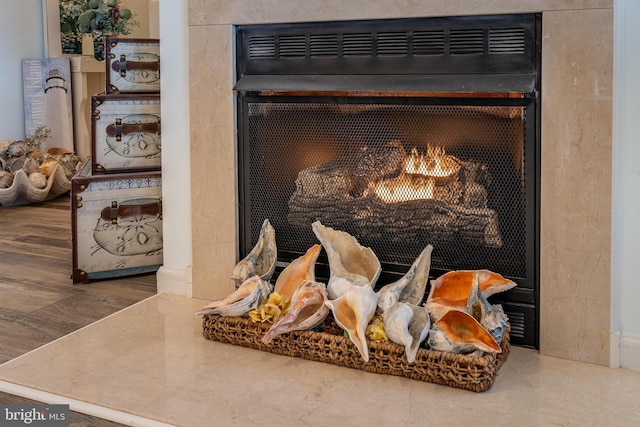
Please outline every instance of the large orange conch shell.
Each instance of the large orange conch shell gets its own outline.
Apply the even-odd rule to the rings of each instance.
[[[505,278],[499,274],[485,269],[481,270],[467,270],[453,271],[446,273],[435,280],[431,280],[431,287],[427,300],[424,305],[428,308],[434,321],[440,318],[443,314],[452,309],[461,310],[465,310],[474,285],[477,281],[480,290],[485,297],[508,290],[516,286],[515,282]]]
[[[305,254],[291,262],[280,274],[277,279],[275,284],[274,291],[281,295],[285,301],[291,301],[294,294],[300,285],[307,280],[311,281],[315,281],[315,264],[322,247],[320,244],[315,244],[309,248]]]
[[[466,301],[470,294],[477,274],[480,288],[484,296],[488,297],[494,294],[508,290],[516,286],[514,282],[505,278],[499,274],[488,270],[484,269],[482,270],[465,270],[453,271],[446,273],[435,280],[431,281],[431,288],[428,298],[443,298],[453,300],[457,300],[462,299]]]
[[[469,353],[478,350],[491,353],[499,353],[503,350],[491,334],[475,319],[470,315],[465,312],[457,310],[450,310],[443,315],[434,325],[429,333],[428,344],[431,349],[439,351],[445,351],[455,353]]]

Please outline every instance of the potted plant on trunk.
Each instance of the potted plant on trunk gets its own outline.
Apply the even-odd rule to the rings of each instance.
[[[95,58],[100,61],[104,60],[104,39],[107,37],[130,34],[132,28],[139,26],[139,22],[135,19],[135,15],[130,9],[121,7],[121,0],[61,0],[61,11],[63,7],[63,3],[73,3],[77,8],[77,18],[75,22],[75,29],[77,34],[90,34],[93,38]]]

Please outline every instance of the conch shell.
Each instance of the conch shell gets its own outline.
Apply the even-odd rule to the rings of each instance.
[[[443,298],[451,300],[458,300],[462,299],[466,301],[471,292],[474,281],[477,275],[480,289],[487,298],[494,294],[508,290],[516,286],[515,282],[507,279],[497,273],[484,269],[482,270],[466,270],[452,271],[444,274],[437,279],[431,281],[431,287],[428,298]]]
[[[317,243],[307,250],[304,255],[294,260],[281,272],[276,281],[274,291],[278,293],[283,297],[285,301],[291,301],[294,294],[298,288],[306,280],[315,281],[315,264],[321,250],[322,246]]]
[[[452,309],[465,311],[474,283],[478,282],[479,288],[485,297],[508,290],[516,286],[516,283],[503,277],[499,274],[486,270],[469,270],[453,271],[446,273],[435,280],[431,280],[431,288],[427,300],[424,305],[428,308],[434,322],[440,318],[443,314]]]
[[[286,315],[273,325],[271,327],[262,339],[265,344],[269,344],[274,337],[281,334],[295,330],[304,330],[311,329],[323,322],[331,309],[324,303],[327,301],[326,286],[322,283],[309,280],[305,280],[297,289],[292,297],[290,307]]]
[[[429,336],[427,342],[430,348],[434,350],[456,353],[470,353],[478,350],[491,353],[499,353],[503,350],[491,334],[475,319],[470,315],[463,311],[455,310],[450,310],[443,315],[433,326],[429,332]]]
[[[336,299],[344,295],[353,285],[373,287],[381,272],[381,264],[372,249],[361,246],[355,238],[346,232],[332,229],[323,225],[318,220],[311,224],[313,231],[324,247],[328,257],[330,270],[330,276],[327,286],[328,295],[331,300]]]
[[[413,304],[402,302],[396,302],[385,311],[383,317],[385,331],[390,340],[397,344],[405,347],[405,352],[408,363],[413,363],[421,343],[426,339],[431,325],[429,313],[426,308]]]
[[[348,332],[349,338],[355,345],[365,361],[369,361],[369,356],[368,345],[366,339],[366,328],[376,312],[378,294],[376,294],[371,286],[363,286],[351,285],[348,290],[335,300],[327,300],[326,303],[331,309],[338,325],[344,330]]]
[[[265,219],[261,228],[257,243],[252,249],[247,256],[238,263],[233,270],[231,278],[235,281],[237,289],[245,280],[254,275],[260,276],[265,281],[269,281],[274,273],[276,267],[277,251],[275,235],[275,231],[268,219]]]
[[[508,317],[504,312],[502,306],[498,304],[494,305],[488,302],[488,301],[480,289],[478,281],[476,280],[466,306],[466,312],[474,317],[494,338],[499,344],[503,334],[507,327],[508,321]]]
[[[413,363],[419,347],[426,337],[431,324],[429,314],[426,308],[418,306],[423,299],[429,275],[431,259],[431,255],[433,248],[430,244],[426,246],[404,276],[396,282],[383,286],[378,293],[378,312],[382,311],[382,316],[384,320],[384,329],[389,339],[396,344],[404,346],[407,359],[409,363]]]
[[[252,276],[240,285],[235,291],[224,298],[224,299],[212,301],[196,313],[196,315],[217,314],[224,316],[236,317],[243,316],[258,306],[261,301],[269,296],[273,289],[273,285],[257,276]]]
[[[25,159],[22,169],[24,170],[27,175],[30,175],[34,173],[39,172],[39,165],[36,159],[30,157]],[[46,177],[45,179],[45,187],[46,185]],[[37,188],[43,188],[44,186],[40,187]]]
[[[69,180],[76,174],[80,160],[73,152],[60,147],[50,147],[40,162],[39,168],[39,172],[48,177],[54,173],[55,169],[59,164]]]
[[[55,169],[59,164],[56,160],[51,159],[47,159],[43,161],[43,162],[39,167],[39,171],[43,174],[48,177],[52,175]]]
[[[432,245],[427,245],[412,265],[406,274],[402,278],[395,282],[384,286],[380,289],[379,294],[378,307],[384,312],[396,302],[406,302],[410,304],[417,305],[421,303],[424,296],[430,270],[431,256],[433,249]]]

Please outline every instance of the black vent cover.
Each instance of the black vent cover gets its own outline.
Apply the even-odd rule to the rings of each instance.
[[[444,30],[418,30],[412,32],[412,55],[416,56],[419,55],[444,55],[445,51],[445,34]]]
[[[358,33],[354,34],[346,33],[342,35],[342,54],[344,57],[353,56],[372,56],[373,52],[373,35],[370,33]]]
[[[406,56],[408,52],[409,36],[409,32],[403,31],[399,31],[397,32],[381,32],[377,33],[377,37],[376,52],[378,56]]]
[[[480,55],[485,52],[484,45],[485,36],[482,28],[472,29],[451,29],[449,35],[449,50],[451,55],[458,55],[473,54]]]
[[[275,36],[255,36],[249,38],[248,43],[248,56],[253,59],[264,58],[270,58],[272,59],[276,57],[275,50]]]
[[[488,50],[490,54],[525,54],[525,32],[523,28],[503,28],[501,29],[489,29]]]
[[[311,34],[309,37],[309,48],[308,52],[310,57],[337,57],[339,52],[338,41],[338,34]]]
[[[279,39],[279,43],[277,52],[281,58],[304,58],[307,54],[306,37],[303,35],[293,35],[289,36],[281,36]]]
[[[246,75],[359,75],[421,74],[534,73],[536,68],[536,24],[539,14],[511,15],[360,21],[237,26],[237,75],[239,79]]]

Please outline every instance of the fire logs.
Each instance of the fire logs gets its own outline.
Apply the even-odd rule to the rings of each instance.
[[[296,180],[296,190],[290,199],[288,219],[290,224],[305,228],[316,220],[335,228],[348,229],[353,233],[400,242],[432,243],[444,242],[457,238],[474,245],[501,247],[502,241],[496,212],[488,207],[486,186],[491,181],[486,165],[472,161],[461,161],[451,156],[446,156],[449,163],[454,159],[460,167],[449,175],[429,175],[407,172],[407,164],[416,158],[415,152],[408,156],[399,141],[393,141],[378,150],[365,151],[349,158],[343,158],[302,170]],[[432,157],[423,159],[425,163],[433,165],[440,161]],[[445,156],[444,151],[436,150],[438,155]]]

